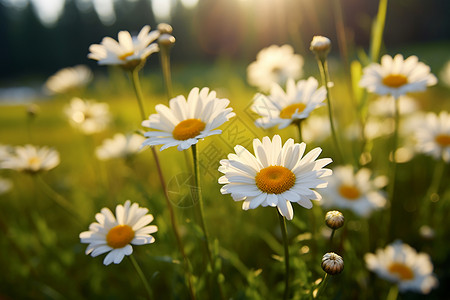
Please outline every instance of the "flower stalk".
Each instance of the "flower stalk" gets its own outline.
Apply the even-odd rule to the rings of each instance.
[[[137,262],[133,255],[131,255],[127,257],[129,257],[133,266],[135,269],[145,288],[148,295],[148,300],[152,299],[152,292],[149,284],[147,279],[146,279],[145,275]]]
[[[289,264],[290,266],[289,259],[289,252],[287,234],[286,222],[284,216],[283,216],[278,212],[277,212],[279,219],[282,236],[283,239],[284,249],[285,273],[285,287],[283,297],[284,300],[287,300],[289,297],[289,281],[290,283],[289,274],[289,269],[290,271]]]

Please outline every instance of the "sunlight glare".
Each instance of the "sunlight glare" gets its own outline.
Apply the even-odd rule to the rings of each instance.
[[[104,25],[110,25],[114,23],[116,19],[114,8],[113,0],[93,0],[94,4],[94,8],[101,21]]]
[[[189,9],[196,7],[198,3],[198,0],[181,0],[182,5],[186,8]]]
[[[62,14],[64,8],[65,0],[31,0],[32,5],[35,12],[42,24],[49,27],[54,26]]]
[[[171,18],[170,19],[171,8],[172,4],[170,0],[152,0],[152,8],[155,18],[157,22],[169,22]]]

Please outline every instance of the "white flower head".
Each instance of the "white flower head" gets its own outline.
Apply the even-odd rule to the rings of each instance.
[[[146,25],[141,30],[137,36],[131,36],[128,31],[120,31],[118,35],[118,41],[117,41],[110,37],[104,37],[101,44],[94,44],[89,47],[90,52],[87,57],[98,61],[99,65],[118,65],[123,67],[132,69],[136,67],[146,60],[148,56],[155,52],[159,51],[158,43],[152,43],[158,38],[160,34],[158,30],[152,31],[150,33],[150,26]]]
[[[327,139],[327,138],[331,136],[331,130],[330,123],[328,118],[324,116],[317,116],[313,115],[308,117],[304,123],[302,123],[302,137],[304,142],[309,143],[320,143]]]
[[[430,155],[436,159],[443,159],[446,163],[450,163],[450,114],[445,111],[441,111],[438,115],[434,113],[428,113],[425,120],[420,127],[418,127],[416,131],[417,149],[420,152]]]
[[[254,98],[252,106],[252,110],[259,114],[262,117],[255,121],[255,125],[265,128],[270,128],[278,125],[278,129],[282,129],[297,121],[307,118],[311,112],[316,108],[323,105],[323,102],[326,98],[326,91],[325,87],[318,88],[318,82],[314,77],[310,77],[306,80],[301,80],[295,83],[293,79],[289,79],[286,86],[286,92],[277,84],[273,84],[269,97],[258,93]]]
[[[156,107],[157,114],[150,115],[149,119],[142,122],[142,126],[157,130],[158,131],[149,131],[144,134],[148,139],[144,141],[143,146],[147,145],[151,146],[158,145],[162,145],[161,151],[170,147],[176,146],[180,152],[189,148],[200,140],[212,135],[221,134],[221,130],[217,128],[236,115],[229,106],[230,101],[227,99],[220,99],[216,97],[216,92],[208,90],[210,88],[193,88],[190,92],[187,99],[181,95],[170,100],[168,107],[159,103]]]
[[[88,135],[95,133],[100,132],[107,128],[111,120],[110,112],[109,111],[109,107],[107,103],[101,103],[90,100],[84,100],[76,97],[71,100],[70,105],[65,108],[65,112],[72,126],[78,129],[83,133]]]
[[[387,178],[383,176],[379,176],[371,179],[372,173],[368,168],[361,168],[355,173],[352,166],[339,166],[333,169],[333,175],[329,179],[329,184],[327,189],[323,191],[323,206],[329,208],[329,207],[345,209],[350,209],[357,215],[366,217],[374,210],[384,207],[386,203],[386,197],[381,188],[387,185]]]
[[[60,70],[53,75],[46,81],[45,85],[45,89],[51,94],[62,94],[70,92],[84,87],[92,80],[93,76],[91,70],[85,65],[77,65],[77,66],[65,68]]]
[[[257,87],[262,91],[268,91],[272,86],[272,84],[276,83],[283,86],[289,78],[298,79],[302,76],[303,70],[302,70],[304,62],[302,55],[294,54],[294,49],[289,45],[277,46],[276,44],[263,49],[257,54],[256,61],[252,62],[247,68],[247,79],[250,85]]]
[[[434,75],[430,73],[430,67],[419,61],[417,56],[410,56],[405,61],[401,54],[397,54],[394,58],[388,55],[384,55],[381,59],[381,64],[373,63],[364,68],[362,77],[359,86],[367,88],[368,91],[381,95],[391,95],[396,99],[409,92],[424,91],[429,86],[435,85],[437,83],[437,79]]]
[[[7,169],[11,169],[30,173],[34,173],[51,170],[52,169],[59,165],[60,161],[59,153],[55,150],[45,146],[41,147],[28,144],[24,146],[15,146],[13,152],[0,161],[0,168]]]
[[[372,116],[384,118],[388,117],[393,118],[395,114],[395,104],[391,96],[383,96],[378,98],[374,101],[370,102],[368,110],[370,115]],[[408,115],[417,112],[419,109],[419,105],[415,99],[408,96],[400,96],[398,100],[399,110],[402,116]]]
[[[438,281],[433,272],[433,265],[429,255],[425,253],[417,253],[417,251],[408,245],[398,240],[383,249],[378,249],[375,254],[367,253],[364,258],[368,269],[374,272],[380,277],[389,281],[397,284],[400,291],[403,292],[409,291],[427,294],[438,285]]]
[[[143,136],[136,134],[129,134],[125,135],[120,133],[116,133],[113,138],[104,140],[101,146],[96,148],[96,155],[98,159],[103,160],[107,160],[117,158],[128,158],[134,155],[140,151],[141,145],[145,139]]]
[[[448,60],[444,65],[440,73],[440,78],[441,82],[445,84],[448,87],[450,87],[450,60]]]
[[[153,216],[148,214],[148,209],[141,207],[136,203],[131,204],[130,200],[127,200],[124,205],[116,205],[115,215],[107,208],[102,208],[101,213],[97,213],[95,217],[97,222],[91,223],[89,227],[89,231],[82,232],[79,236],[82,243],[88,244],[85,254],[94,257],[109,252],[104,259],[103,263],[106,265],[113,263],[117,264],[121,262],[125,255],[131,255],[133,251],[132,245],[142,245],[154,243],[155,239],[151,234],[157,232],[158,228],[154,225],[146,226],[153,221]]]
[[[305,154],[306,143],[297,144],[289,138],[283,146],[279,135],[275,135],[271,141],[269,137],[263,137],[262,142],[258,139],[253,140],[254,155],[240,145],[235,146],[235,154],[229,154],[227,159],[220,160],[219,171],[225,175],[219,178],[219,183],[224,185],[221,189],[221,194],[230,194],[234,201],[244,201],[242,206],[243,210],[253,209],[259,206],[265,206],[277,207],[280,214],[291,220],[294,214],[291,202],[295,202],[304,207],[310,209],[313,205],[310,200],[321,200],[321,195],[313,189],[327,187],[327,182],[323,178],[332,174],[332,170],[323,168],[333,161],[329,158],[317,159],[321,152],[321,148],[316,148]]]

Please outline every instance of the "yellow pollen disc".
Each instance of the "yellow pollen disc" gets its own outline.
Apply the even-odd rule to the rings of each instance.
[[[400,263],[394,262],[389,265],[388,270],[391,273],[395,274],[402,280],[410,280],[414,278],[414,273],[411,269],[411,268],[402,263]]]
[[[32,157],[28,159],[28,164],[32,166],[37,166],[41,163],[41,159],[38,157]]]
[[[397,88],[404,85],[408,83],[408,80],[406,76],[399,74],[390,74],[383,78],[382,82],[383,84],[392,88]]]
[[[435,137],[435,140],[440,146],[445,147],[450,146],[450,135],[444,134],[440,134]]]
[[[118,56],[118,57],[120,60],[124,60],[128,57],[134,54],[134,51],[129,51],[131,52],[128,52]]]
[[[346,184],[339,186],[339,194],[343,197],[349,200],[355,200],[359,198],[360,196],[360,192],[358,188],[354,186],[350,185],[344,185]]]
[[[269,194],[280,194],[288,190],[294,186],[296,178],[295,174],[287,168],[282,166],[270,166],[260,170],[257,174],[255,178],[256,186],[262,191]]]
[[[295,112],[299,113],[303,111],[306,107],[307,106],[303,103],[294,103],[296,104],[292,104],[284,108],[280,111],[280,118],[286,119],[290,119]]]
[[[200,134],[203,129],[204,131],[204,129],[206,125],[205,123],[198,119],[188,119],[179,123],[174,129],[172,133],[173,137],[177,140],[186,140],[190,138],[193,138]]]
[[[117,248],[122,248],[128,244],[132,241],[135,235],[135,233],[132,228],[128,225],[118,225],[114,227],[108,232],[108,233],[106,237],[107,244],[111,247],[116,249]]]

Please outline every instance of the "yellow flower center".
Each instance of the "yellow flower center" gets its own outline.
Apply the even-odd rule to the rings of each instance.
[[[390,74],[383,78],[382,83],[387,86],[393,88],[397,88],[408,83],[408,80],[406,76],[399,74]]]
[[[339,194],[343,197],[349,200],[355,200],[359,198],[360,196],[360,192],[358,188],[352,185],[348,185],[344,184],[339,187]]]
[[[186,140],[190,138],[193,138],[200,134],[203,129],[204,131],[204,129],[206,125],[205,123],[198,119],[188,119],[179,123],[174,129],[172,133],[173,137],[177,140]]]
[[[292,104],[284,108],[280,111],[280,118],[286,119],[290,119],[295,112],[299,113],[303,111],[306,107],[307,106],[303,103],[294,103],[296,104]]]
[[[108,233],[106,237],[107,244],[111,247],[116,249],[118,248],[122,248],[128,244],[132,241],[135,235],[135,233],[132,228],[128,225],[118,225],[114,227],[108,232]]]
[[[444,134],[440,134],[435,137],[435,141],[442,147],[445,147],[450,146],[450,135]]]
[[[388,270],[389,272],[394,274],[398,276],[401,280],[410,280],[414,278],[414,273],[411,269],[411,268],[402,263],[394,262],[389,265]]]
[[[128,57],[134,54],[134,51],[130,51],[130,52],[123,53],[123,54],[118,56],[118,57],[120,60],[124,60]]]
[[[39,165],[40,165],[42,161],[39,157],[35,156],[34,157],[30,157],[28,160],[28,165],[32,166],[33,167],[39,167]]]
[[[285,167],[281,166],[270,166],[260,170],[257,174],[255,178],[256,186],[262,191],[269,194],[280,194],[288,190],[294,186],[296,178],[295,174],[290,170]]]

